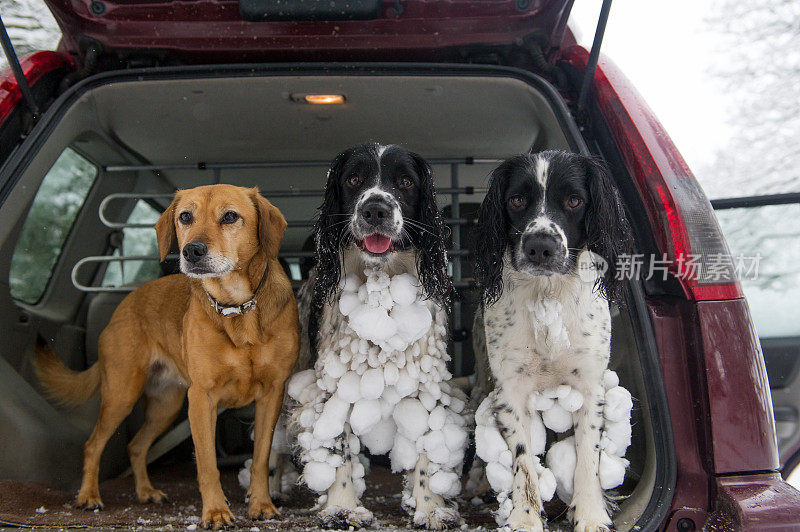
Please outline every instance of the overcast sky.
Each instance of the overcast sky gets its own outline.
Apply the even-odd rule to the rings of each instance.
[[[654,111],[699,179],[703,181],[703,167],[713,162],[713,152],[726,144],[732,130],[726,120],[726,113],[731,103],[725,98],[723,88],[710,73],[715,61],[722,59],[709,19],[714,13],[713,2],[693,0],[648,1],[636,0],[615,0],[612,4],[610,16],[602,48],[605,55],[612,59],[631,80]],[[575,0],[570,23],[580,34],[580,42],[589,48],[593,38],[601,0]]]

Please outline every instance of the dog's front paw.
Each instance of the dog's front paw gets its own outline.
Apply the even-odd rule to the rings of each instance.
[[[528,532],[543,532],[544,528],[544,524],[540,517],[531,513],[524,516],[516,516],[512,513],[507,520],[504,526],[513,531]]]
[[[320,512],[319,517],[322,527],[330,529],[347,529],[351,527],[358,528],[369,526],[373,520],[373,513],[362,506],[354,508],[349,508],[341,506],[330,506]]]
[[[97,490],[93,490],[85,492],[81,491],[76,498],[76,508],[83,509],[89,511],[98,510],[102,510],[104,506]]]
[[[167,495],[162,491],[151,487],[147,488],[137,489],[137,498],[140,503],[165,503],[168,499]]]
[[[420,528],[424,528],[430,530],[442,530],[455,527],[461,525],[461,519],[458,511],[454,508],[442,507],[438,507],[429,512],[416,511],[413,517],[414,525]]]
[[[249,505],[248,514],[251,519],[258,520],[267,520],[281,514],[275,506],[273,502],[269,498],[265,500],[260,500],[256,497],[249,497]]]
[[[610,523],[608,524],[603,523],[595,521],[576,521],[573,531],[578,532],[610,532]]]
[[[609,532],[612,526],[612,522],[604,506],[596,505],[596,507],[588,509],[584,508],[577,504],[573,513],[574,528],[574,532]]]
[[[215,530],[232,526],[234,522],[234,517],[231,511],[227,505],[226,506],[211,508],[203,508],[202,521],[201,523],[204,528]]]

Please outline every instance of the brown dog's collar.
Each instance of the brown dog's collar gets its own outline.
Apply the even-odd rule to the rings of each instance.
[[[239,305],[231,305],[220,303],[204,289],[213,309],[220,315],[224,317],[242,315],[257,305],[256,297],[266,278],[269,268],[269,264],[267,261],[267,264],[260,280],[254,291],[253,296],[251,299]]]
[[[213,298],[207,291],[206,293],[213,309],[221,316],[230,316],[241,315],[253,308],[256,307],[256,302],[255,298],[252,298],[246,302],[240,305],[228,305],[220,303]]]

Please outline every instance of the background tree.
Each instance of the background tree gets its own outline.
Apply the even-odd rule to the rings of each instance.
[[[714,197],[800,191],[800,2],[792,0],[718,0],[717,16],[710,20],[711,28],[721,36],[715,67],[711,71],[720,79],[721,87],[734,102],[728,118],[736,133],[728,146],[718,152],[713,164],[700,170],[708,177],[704,181],[708,196]]]
[[[52,50],[56,47],[61,35],[60,31],[52,15],[43,0],[0,0],[0,14],[18,55],[22,56],[35,50]],[[0,53],[0,69],[4,69],[8,65],[4,54]]]

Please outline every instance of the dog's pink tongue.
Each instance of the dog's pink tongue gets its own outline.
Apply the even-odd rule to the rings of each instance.
[[[364,245],[368,251],[378,254],[383,253],[391,246],[391,239],[384,235],[376,233],[377,234],[370,235],[364,238]]]

